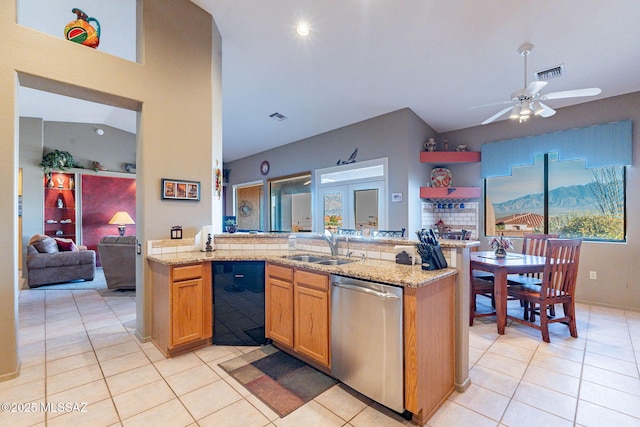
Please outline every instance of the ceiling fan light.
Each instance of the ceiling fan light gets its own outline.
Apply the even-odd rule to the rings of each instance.
[[[537,116],[544,112],[544,108],[542,106],[538,101],[534,101],[532,104],[533,112],[533,114]]]
[[[511,119],[518,119],[520,116],[521,106],[519,105],[515,105],[512,110],[510,116]]]
[[[532,113],[531,109],[528,104],[524,104],[521,109],[520,114],[520,116],[527,116],[527,118]]]

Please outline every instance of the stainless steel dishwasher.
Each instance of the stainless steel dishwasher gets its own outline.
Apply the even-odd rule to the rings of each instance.
[[[404,412],[403,341],[403,317],[402,288],[339,276],[331,275],[331,306],[331,372],[333,376],[352,388],[378,402],[398,412]]]

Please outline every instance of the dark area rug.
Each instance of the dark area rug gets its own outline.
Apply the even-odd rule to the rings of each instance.
[[[303,362],[269,345],[220,364],[218,365],[278,414],[282,418],[297,409],[337,383],[337,381]]]

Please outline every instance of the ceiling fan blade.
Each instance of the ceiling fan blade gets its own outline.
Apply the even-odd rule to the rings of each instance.
[[[533,96],[539,92],[547,85],[547,81],[532,81],[527,87],[525,91],[525,94],[529,96]]]
[[[580,89],[564,91],[556,92],[549,93],[541,96],[540,99],[547,100],[577,97],[595,96],[601,93],[601,88],[583,88],[585,89]]]
[[[483,125],[488,124],[492,122],[512,109],[512,106],[509,106],[495,114],[481,123]]]
[[[483,108],[485,107],[501,105],[509,104],[513,104],[513,100],[509,100],[507,101],[495,102],[486,104],[476,105],[468,108],[471,109]]]
[[[540,116],[546,118],[546,117],[550,117],[557,113],[556,112],[556,111],[548,106],[541,102],[539,103],[543,110],[540,114]]]

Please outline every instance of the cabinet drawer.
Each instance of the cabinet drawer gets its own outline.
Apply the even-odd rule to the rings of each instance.
[[[295,282],[297,286],[302,286],[308,288],[316,289],[322,291],[327,292],[329,288],[329,279],[328,275],[309,272],[302,270],[297,270],[295,275],[296,279]]]
[[[191,265],[175,267],[172,270],[172,282],[194,279],[202,278],[202,264],[194,264],[196,265]]]
[[[286,267],[270,264],[269,263],[267,271],[268,276],[280,279],[289,282],[293,282],[293,269],[289,267]]]

